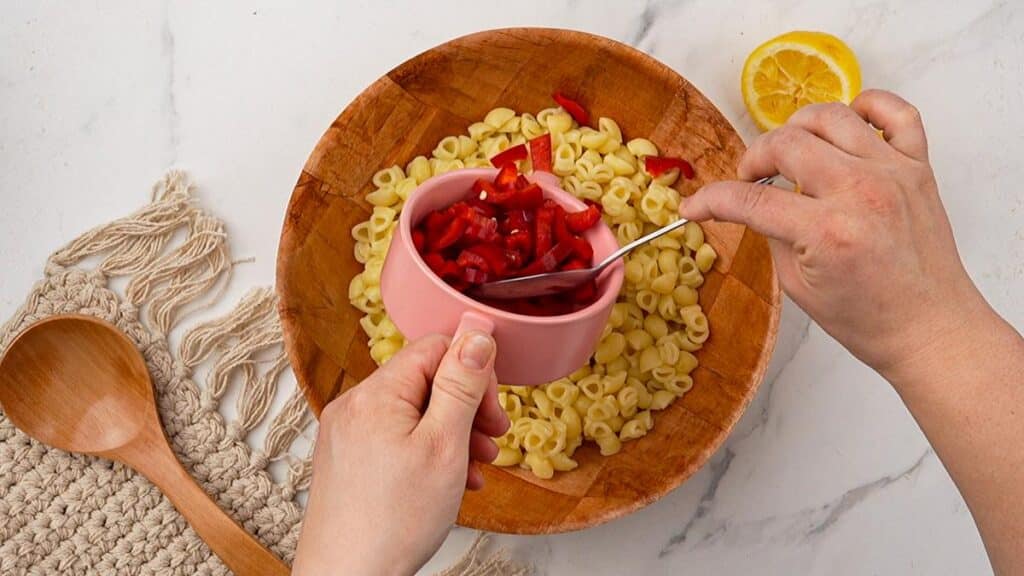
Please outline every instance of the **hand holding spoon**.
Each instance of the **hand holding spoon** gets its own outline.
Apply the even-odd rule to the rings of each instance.
[[[144,360],[132,343],[116,327],[97,319],[84,316],[57,316],[35,323],[17,337],[0,361],[0,404],[7,416],[19,429],[42,443],[67,451],[83,453],[122,462],[146,477],[164,493],[214,553],[236,574],[289,574],[288,567],[227,515],[195,481],[181,465],[169,446],[158,416],[152,387]]]
[[[587,269],[559,271],[506,279],[482,284],[473,291],[473,296],[497,300],[523,298],[555,294],[569,290],[598,277],[600,273],[617,260],[636,248],[656,239],[681,227],[688,222],[684,219],[680,219],[633,241],[623,246],[599,263]],[[767,177],[756,182],[760,184],[770,184],[775,177]]]

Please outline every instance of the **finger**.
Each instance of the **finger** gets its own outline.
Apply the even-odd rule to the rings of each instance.
[[[470,461],[467,473],[466,488],[467,490],[476,491],[482,489],[485,483],[483,476],[476,462]]]
[[[694,195],[685,199],[680,205],[680,214],[689,220],[700,221],[712,219],[743,224],[766,236],[792,243],[796,240],[808,222],[815,200],[772,186],[750,182],[722,181],[706,185]]]
[[[449,347],[450,339],[444,335],[427,335],[410,343],[398,352],[361,385],[369,385],[382,394],[392,394],[415,406],[417,410],[422,411],[429,395],[431,381]]]
[[[912,158],[923,161],[928,159],[927,139],[920,113],[915,107],[902,98],[891,92],[880,90],[868,90],[861,93],[851,104],[851,108],[869,123],[882,130],[886,141],[895,149]]]
[[[488,463],[492,462],[497,457],[499,450],[492,438],[477,430],[473,430],[470,437],[469,454],[471,459],[481,462]]]
[[[473,424],[474,429],[495,438],[505,433],[511,424],[507,415],[498,402],[497,385],[497,378],[492,374],[491,380],[484,394]]]
[[[850,107],[840,103],[822,103],[805,106],[790,117],[786,124],[804,129],[845,152],[860,157],[879,157],[886,151],[884,143],[862,117]]]
[[[492,384],[495,343],[489,335],[479,331],[470,331],[456,341],[444,356],[434,376],[429,404],[420,425],[431,425],[441,427],[451,435],[452,440],[465,446],[478,409],[487,389]]]
[[[785,125],[758,138],[742,157],[737,168],[738,179],[751,181],[766,177],[781,174],[791,181],[808,188],[807,183],[827,181],[826,177],[838,164],[853,157],[804,129],[795,126]]]

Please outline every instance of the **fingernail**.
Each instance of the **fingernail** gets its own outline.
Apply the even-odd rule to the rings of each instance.
[[[467,335],[460,351],[460,360],[464,367],[477,370],[484,368],[490,359],[494,351],[495,346],[493,340],[488,336],[479,332],[475,332]]]

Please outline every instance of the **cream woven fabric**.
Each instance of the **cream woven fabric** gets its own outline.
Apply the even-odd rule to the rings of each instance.
[[[309,486],[310,460],[291,455],[288,449],[313,420],[300,390],[290,390],[284,407],[272,415],[269,410],[286,365],[273,293],[268,289],[252,290],[228,315],[194,325],[185,332],[177,349],[171,349],[167,336],[189,312],[212,301],[228,280],[232,266],[223,224],[196,206],[185,174],[172,172],[155,186],[152,202],[137,212],[82,235],[50,257],[43,280],[33,288],[22,308],[0,330],[0,349],[5,349],[17,333],[39,319],[66,312],[95,315],[121,328],[143,353],[150,371],[165,429],[178,458],[221,507],[289,564],[297,543],[302,512],[295,496]],[[227,570],[150,482],[123,466],[45,447],[21,433],[0,413],[0,574],[227,574]],[[454,576],[525,574],[502,554],[483,555],[484,540],[479,537],[464,558],[444,574]],[[219,403],[234,385],[239,387],[235,418],[227,422],[218,410]],[[268,425],[264,446],[253,449],[244,441],[248,433],[265,421]],[[267,471],[268,463],[280,460],[288,464],[284,480],[276,483]],[[111,287],[117,277],[128,281],[121,295]],[[201,370],[206,373],[201,386],[194,379]]]

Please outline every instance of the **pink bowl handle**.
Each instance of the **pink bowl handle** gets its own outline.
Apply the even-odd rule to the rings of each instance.
[[[467,311],[462,314],[459,324],[453,337],[453,342],[465,333],[469,331],[475,330],[483,332],[489,335],[493,334],[494,328],[494,323],[488,318],[482,315],[472,311]]]

